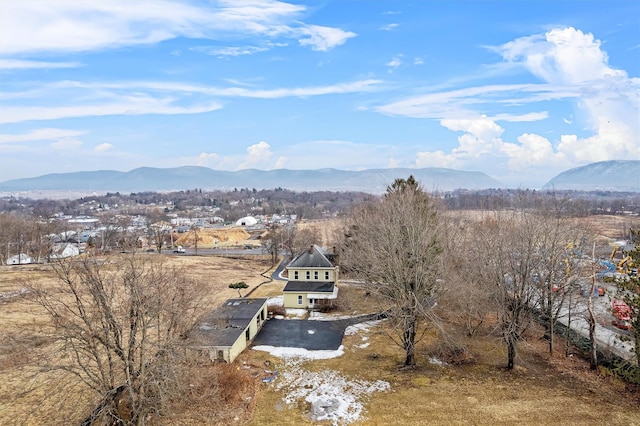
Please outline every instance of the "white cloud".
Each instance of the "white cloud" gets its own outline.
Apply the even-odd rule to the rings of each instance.
[[[57,128],[41,128],[39,129],[35,129],[23,134],[0,134],[0,144],[7,143],[13,143],[37,141],[71,138],[85,134],[85,131],[61,129]]]
[[[344,44],[348,39],[356,36],[357,34],[349,31],[345,31],[338,28],[327,27],[314,25],[309,25],[300,28],[296,31],[304,37],[299,39],[299,44],[302,46],[309,46],[316,51],[327,51],[334,47]]]
[[[300,44],[316,50],[324,51],[340,45],[356,34],[337,28],[309,25],[299,21],[300,16],[307,10],[305,6],[270,0],[238,1],[228,1],[193,4],[176,1],[160,0],[135,2],[111,0],[107,1],[50,1],[45,8],[39,2],[21,1],[4,1],[0,4],[4,22],[0,29],[0,37],[3,41],[1,49],[4,55],[44,52],[88,51],[109,48],[150,44],[181,37],[216,40],[257,36],[302,38]]]
[[[288,158],[284,156],[280,156],[276,161],[274,168],[276,169],[280,169],[285,167],[288,161]]]
[[[500,104],[504,110],[503,104],[524,103],[530,102],[530,98],[535,97],[535,101],[539,101],[541,97],[554,99],[557,95],[553,93],[557,88],[547,85],[525,84],[507,84],[505,85],[490,85],[457,89],[447,91],[427,93],[422,95],[414,96],[376,107],[375,110],[386,115],[396,115],[419,118],[441,119],[456,118],[460,119],[477,117],[481,114],[475,110],[486,104]],[[578,93],[574,91],[569,93],[562,92],[562,96],[578,96]],[[501,120],[506,120],[513,114],[501,113]]]
[[[213,168],[217,168],[223,158],[219,154],[215,153],[210,153],[202,152],[195,160],[195,165]],[[187,165],[194,164],[188,161],[187,160]]]
[[[385,31],[391,31],[398,27],[400,25],[396,23],[392,23],[385,25],[379,28],[382,30]]]
[[[544,34],[520,38],[496,48],[506,61],[519,63],[533,74],[547,82],[559,84],[577,84],[602,79],[606,77],[627,77],[624,71],[612,69],[607,65],[608,59],[607,53],[601,50],[601,42],[590,33],[586,34],[572,27],[554,29]]]
[[[259,143],[247,147],[247,155],[245,159],[239,166],[240,169],[254,168],[261,164],[267,165],[270,159],[273,155],[273,152],[271,151],[271,147],[268,143],[264,141],[260,141]]]
[[[377,107],[377,111],[384,114],[440,120],[441,125],[450,130],[463,133],[458,139],[458,144],[448,152],[442,150],[417,152],[416,166],[433,166],[479,168],[490,174],[499,170],[503,162],[512,178],[536,172],[540,178],[548,179],[561,170],[590,162],[614,159],[640,159],[640,125],[640,79],[628,77],[624,71],[611,68],[601,42],[592,35],[573,28],[557,28],[544,34],[520,38],[493,49],[501,54],[509,68],[520,67],[543,82],[500,85],[488,85],[428,93],[403,99]],[[553,105],[533,111],[522,111],[531,104],[552,101],[572,101],[587,119],[588,130],[593,132],[592,136],[561,135],[558,140],[552,141],[531,131],[522,134],[513,142],[503,140],[504,128],[496,122],[532,123],[554,118],[569,124],[574,120],[554,115]],[[500,111],[492,116],[487,111]],[[543,129],[540,122],[536,128]]]
[[[74,68],[79,67],[83,64],[76,62],[55,62],[37,61],[29,60],[7,59],[0,59],[0,70],[7,70],[30,69],[43,69],[66,68]]]
[[[191,50],[201,52],[209,55],[221,57],[231,56],[234,57],[248,55],[250,55],[261,52],[268,51],[269,47],[247,46],[225,47],[217,47],[203,46],[201,47],[192,48]]]
[[[416,153],[416,167],[420,168],[431,167],[452,168],[454,169],[459,167],[460,163],[454,156],[446,154],[442,150],[438,150],[433,152],[425,151]]]
[[[302,97],[375,91],[382,81],[370,79],[324,86],[272,89],[257,89],[241,87],[218,88],[218,87],[176,82],[135,81],[129,82],[97,82],[87,83],[75,81],[64,81],[45,85],[22,92],[8,92],[1,94],[4,101],[3,112],[0,116],[0,123],[13,123],[30,120],[49,120],[63,118],[114,115],[170,114],[191,114],[215,111],[222,108],[221,104],[211,101],[194,104],[194,93],[206,97],[239,97],[269,99],[288,97]],[[37,106],[27,106],[23,101],[18,105],[11,105],[8,101],[32,99],[36,100]],[[79,102],[71,106],[62,103],[70,99],[82,99],[84,104]]]
[[[95,146],[94,150],[98,152],[104,152],[113,149],[113,145],[109,143],[103,143],[96,146]]]
[[[58,150],[71,150],[79,148],[83,145],[83,142],[75,139],[67,138],[59,141],[55,142],[50,145],[53,149]]]
[[[221,105],[213,103],[201,105],[183,106],[172,105],[172,98],[155,98],[147,96],[122,97],[115,102],[105,102],[83,105],[49,107],[31,106],[13,106],[5,109],[0,117],[0,124],[37,120],[53,120],[67,118],[116,115],[173,114],[194,114],[214,111],[220,109]]]
[[[390,68],[397,68],[401,66],[402,64],[402,55],[396,55],[398,56],[394,56],[390,61],[386,63],[386,66]]]
[[[413,64],[416,65],[422,65],[424,62],[422,58],[418,57],[414,58]]]

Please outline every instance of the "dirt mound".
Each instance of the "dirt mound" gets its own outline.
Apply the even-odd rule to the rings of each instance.
[[[195,245],[195,238],[197,233],[198,245],[200,247],[210,247],[240,244],[249,239],[250,235],[243,227],[232,227],[230,228],[206,229],[200,229],[196,231],[190,231],[183,234],[174,234],[174,245],[180,245],[188,247],[191,247]]]

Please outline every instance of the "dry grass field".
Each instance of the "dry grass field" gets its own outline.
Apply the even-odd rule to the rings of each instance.
[[[2,329],[0,336],[0,424],[5,425],[53,425],[78,423],[92,408],[90,404],[91,395],[83,394],[79,385],[72,377],[53,371],[41,372],[42,360],[56,355],[59,349],[39,336],[39,331],[48,325],[48,319],[42,315],[30,301],[29,295],[21,292],[28,285],[50,286],[55,282],[51,268],[45,265],[22,265],[9,267],[0,267],[0,325]],[[230,283],[243,281],[250,285],[248,289],[242,290],[244,294],[269,279],[260,274],[271,268],[271,262],[264,256],[234,257],[212,256],[162,256],[168,266],[179,268],[203,282],[206,288],[201,301],[203,305],[214,308],[227,298],[238,297],[238,291],[227,288]],[[154,254],[144,256],[161,256]]]
[[[402,350],[390,342],[383,323],[362,332],[344,337],[344,355],[333,359],[302,361],[296,367],[310,372],[331,371],[353,380],[382,380],[389,383],[391,389],[363,396],[363,413],[354,424],[365,425],[509,425],[513,424],[536,425],[556,424],[587,425],[640,425],[640,390],[626,386],[603,372],[590,372],[587,363],[576,356],[566,358],[562,353],[551,358],[546,352],[547,346],[542,330],[533,329],[521,345],[515,371],[507,372],[503,368],[507,356],[498,340],[485,329],[472,339],[462,338],[472,356],[471,362],[463,364],[441,364],[440,339],[434,334],[428,334],[418,349],[418,369],[403,372],[397,368],[403,360]],[[28,283],[51,284],[53,280],[50,268],[45,265],[25,265],[13,267],[0,266],[0,425],[43,425],[76,424],[91,408],[90,395],[84,394],[76,382],[63,374],[51,372],[37,374],[40,358],[58,350],[50,342],[36,337],[35,330],[47,326],[47,319],[37,314],[29,303],[29,296],[20,293]],[[192,425],[207,424],[291,425],[316,424],[309,417],[309,404],[303,401],[290,405],[284,402],[285,391],[272,384],[262,384],[260,376],[240,367],[244,364],[260,368],[269,360],[273,369],[288,370],[287,362],[261,351],[249,350],[242,354],[231,369],[202,368],[193,384],[192,393],[176,403],[174,413],[163,419],[156,419],[151,423]],[[252,297],[280,296],[284,283],[268,281],[271,265],[267,256],[165,256],[167,264],[183,269],[206,284],[203,302],[212,309],[225,299],[239,296],[237,291],[227,288],[231,282],[245,281],[250,287],[242,291],[243,296],[255,288]],[[630,226],[640,226],[638,218],[602,217],[583,219],[601,235],[612,240],[621,239],[621,233]],[[340,315],[367,312],[371,307],[362,290],[345,284],[340,289]],[[320,231],[323,245],[332,246],[339,222],[335,220],[304,221],[301,226],[314,227]],[[217,381],[228,387],[210,387]],[[223,413],[220,400],[230,408]]]

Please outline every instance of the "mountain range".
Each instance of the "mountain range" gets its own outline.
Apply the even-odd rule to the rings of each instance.
[[[283,188],[295,191],[359,191],[376,194],[382,193],[397,178],[406,178],[412,174],[427,191],[448,191],[458,189],[475,190],[506,187],[507,186],[484,173],[438,168],[425,168],[417,169],[401,168],[348,171],[334,169],[300,170],[279,169],[267,171],[252,169],[236,171],[221,171],[199,166],[184,166],[173,168],[160,168],[142,167],[126,172],[107,170],[49,174],[37,177],[17,179],[0,182],[0,192],[58,191],[113,192],[171,191],[200,188],[206,190],[232,190],[236,188],[266,189]],[[640,161],[610,161],[595,163],[562,172],[544,185],[543,189],[592,191],[596,190],[640,192]]]
[[[553,190],[602,191],[635,192],[640,192],[640,161],[636,160],[617,160],[615,161],[606,161],[594,163],[564,171],[553,178],[543,186],[542,190]]]
[[[143,167],[124,172],[106,170],[89,172],[77,172],[45,175],[37,177],[11,180],[0,183],[0,192],[42,190],[71,191],[81,190],[92,191],[118,191],[127,192],[180,190],[199,188],[207,190],[231,190],[238,188],[272,189],[280,187],[296,191],[360,191],[370,193],[381,193],[397,178],[406,178],[411,174],[421,183],[425,189],[446,191],[461,188],[473,189],[496,188],[504,186],[496,180],[481,172],[470,172],[439,168],[407,169],[374,169],[359,171],[347,171],[334,169],[300,170],[279,169],[267,171],[252,169],[236,171],[221,171],[199,166],[185,166],[173,168],[157,168]]]

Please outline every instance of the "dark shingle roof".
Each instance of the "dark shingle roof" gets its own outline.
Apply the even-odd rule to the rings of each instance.
[[[266,298],[238,298],[236,299],[229,299],[220,306],[205,317],[194,331],[194,338],[201,346],[232,346],[250,323],[255,315],[260,311],[267,300]]]
[[[325,293],[331,293],[334,291],[335,283],[333,282],[311,281],[288,281],[283,291],[284,292],[302,292]]]
[[[332,268],[333,264],[329,260],[325,254],[323,249],[316,245],[312,246],[297,256],[289,263],[288,268]]]

